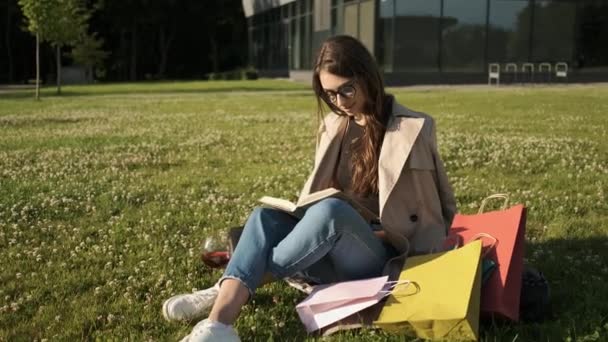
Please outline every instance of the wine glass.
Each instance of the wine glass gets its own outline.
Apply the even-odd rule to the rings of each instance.
[[[230,258],[228,243],[226,238],[218,234],[213,234],[206,237],[203,244],[202,248],[201,259],[205,265],[211,268],[221,268],[225,267],[228,262]]]

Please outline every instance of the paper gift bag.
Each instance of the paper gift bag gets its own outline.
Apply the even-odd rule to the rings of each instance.
[[[351,315],[371,306],[377,303],[390,292],[391,283],[387,282],[388,276],[337,283],[332,284],[315,286],[309,296],[296,306],[296,310],[307,331],[310,332],[320,329]]]
[[[480,207],[480,212],[475,215],[465,215],[457,214],[454,218],[449,234],[458,234],[466,244],[480,234],[489,234],[498,241],[486,256],[496,264],[496,268],[483,285],[481,295],[481,312],[487,314],[496,314],[515,321],[519,320],[519,310],[524,251],[524,240],[526,217],[526,211],[523,205],[517,205],[507,209],[508,199],[506,195],[498,194],[485,198]],[[492,198],[505,198],[503,209],[483,213],[485,203]]]
[[[403,288],[397,287],[388,298],[378,318],[374,324],[386,330],[409,335],[416,335],[423,339],[476,340],[478,335],[479,315],[479,304],[481,284],[481,271],[480,267],[481,241],[474,241],[461,248],[441,253],[410,257],[406,260],[399,278],[411,281],[411,286]]]

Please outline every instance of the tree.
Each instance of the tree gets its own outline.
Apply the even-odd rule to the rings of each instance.
[[[106,26],[111,31],[116,31],[118,34],[118,39],[120,47],[119,52],[112,55],[118,59],[114,62],[124,74],[121,78],[136,81],[138,73],[138,62],[140,53],[138,53],[139,41],[143,39],[140,31],[141,21],[145,19],[147,13],[145,8],[155,3],[153,0],[122,0],[120,1],[108,1],[104,7],[104,11],[108,16]],[[137,15],[132,14],[137,13]]]
[[[27,30],[36,36],[36,98],[39,99],[40,68],[39,57],[39,44],[42,42],[48,42],[55,48],[57,68],[57,93],[61,94],[61,47],[74,44],[85,35],[88,28],[87,24],[90,14],[85,7],[81,0],[19,0],[19,4],[22,8],[23,13],[26,18]]]
[[[12,48],[11,44],[13,20],[13,14],[18,11],[15,7],[16,3],[14,0],[6,0],[5,34],[5,43],[7,55],[8,78],[8,82],[12,84],[14,77],[14,66]]]
[[[104,42],[103,38],[97,38],[97,33],[93,33],[93,34],[85,36],[75,44],[69,55],[74,61],[76,63],[86,68],[86,78],[88,82],[91,82],[96,71],[95,69],[103,65],[103,61],[108,57],[109,53],[103,50],[102,49]]]
[[[207,43],[210,49],[209,56],[212,71],[217,73],[220,69],[222,60],[227,58],[231,46],[224,43],[235,38],[239,31],[239,27],[246,27],[242,19],[242,3],[237,1],[212,1],[210,2],[199,2],[204,6],[201,12],[201,31],[205,33],[207,37]],[[242,51],[242,46],[236,49]]]

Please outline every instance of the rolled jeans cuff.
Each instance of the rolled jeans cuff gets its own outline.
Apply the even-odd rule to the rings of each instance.
[[[252,298],[254,294],[254,293],[251,288],[247,283],[247,282],[237,276],[225,275],[220,278],[217,283],[220,288],[223,281],[227,279],[233,279],[239,281],[241,284],[245,286],[249,293],[249,298]]]

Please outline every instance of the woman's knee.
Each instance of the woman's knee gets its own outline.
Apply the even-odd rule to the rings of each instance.
[[[252,234],[269,241],[274,246],[288,234],[296,223],[295,219],[283,212],[277,209],[262,207],[256,207],[251,213],[245,225],[243,234],[251,235]]]
[[[327,198],[320,201],[312,206],[307,210],[306,215],[310,215],[314,217],[318,218],[322,221],[334,220],[341,217],[345,215],[349,215],[352,211],[352,209],[349,204],[345,201],[340,199],[334,198]]]
[[[255,207],[249,216],[246,226],[254,226],[262,228],[262,227],[267,226],[265,223],[276,220],[276,217],[278,214],[277,210],[271,208],[261,207]]]

